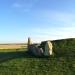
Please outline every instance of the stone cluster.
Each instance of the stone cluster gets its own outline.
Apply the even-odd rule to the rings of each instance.
[[[49,56],[53,54],[53,50],[52,49],[53,47],[51,42],[49,41],[41,42],[41,44],[33,44],[32,45],[31,40],[32,39],[28,38],[28,50],[32,55],[39,56],[44,56],[42,55],[47,56]]]

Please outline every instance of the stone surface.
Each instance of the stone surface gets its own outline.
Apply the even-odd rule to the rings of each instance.
[[[53,54],[52,49],[52,43],[49,41],[45,41],[40,44],[35,43],[37,44],[33,44],[32,45],[31,40],[32,39],[28,38],[28,51],[31,55],[40,56],[44,56],[42,55],[47,56],[49,56]]]
[[[33,55],[38,56],[42,56],[43,54],[43,49],[42,48],[38,48],[35,44],[33,44],[29,46],[29,52]]]
[[[44,55],[47,56],[53,55],[52,54],[52,43],[49,41],[47,41],[45,45]]]
[[[28,41],[28,49],[29,51],[29,46],[32,44],[31,39],[29,36]]]
[[[29,36],[28,41],[28,45],[31,45],[32,44],[31,39]]]

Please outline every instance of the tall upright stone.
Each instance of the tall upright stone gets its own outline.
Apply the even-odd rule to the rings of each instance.
[[[53,49],[52,43],[49,41],[47,41],[45,45],[44,55],[47,56],[49,56],[53,54],[52,47]]]
[[[29,46],[32,44],[31,39],[32,38],[28,37],[28,48],[29,50]]]

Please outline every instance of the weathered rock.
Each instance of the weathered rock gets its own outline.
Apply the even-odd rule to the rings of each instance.
[[[33,55],[38,56],[42,56],[43,54],[43,49],[42,48],[38,48],[37,45],[33,44],[29,46],[29,52]]]
[[[52,43],[49,41],[47,41],[45,45],[44,55],[47,56],[49,56],[53,54],[52,51]]]
[[[52,43],[49,41],[45,41],[40,44],[33,44],[32,45],[31,40],[32,39],[28,38],[28,51],[31,55],[40,56],[44,55],[45,56],[49,56],[53,54],[52,51]]]
[[[29,46],[32,44],[31,39],[29,36],[28,41],[28,49],[29,51]]]

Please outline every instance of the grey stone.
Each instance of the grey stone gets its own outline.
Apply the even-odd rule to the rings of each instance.
[[[44,55],[47,56],[49,56],[53,54],[52,49],[53,47],[51,42],[49,41],[47,41],[45,47]]]
[[[35,45],[33,44],[29,46],[29,49],[30,53],[36,56],[42,56],[43,54],[43,49],[41,48],[39,48]]]
[[[28,49],[29,51],[29,46],[32,44],[31,39],[29,36],[28,41]]]

